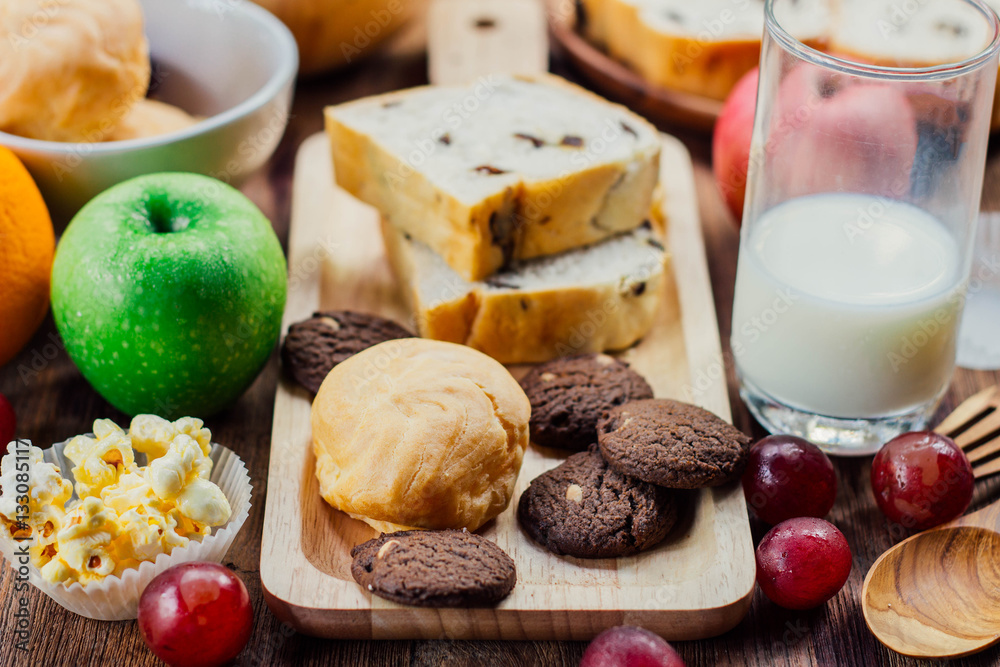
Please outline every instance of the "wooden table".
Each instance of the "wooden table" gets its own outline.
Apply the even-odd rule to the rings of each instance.
[[[234,449],[248,464],[254,485],[254,508],[225,563],[243,578],[253,598],[256,621],[250,644],[236,662],[241,665],[408,666],[423,665],[528,667],[534,665],[576,667],[585,644],[548,642],[340,642],[302,637],[279,623],[264,604],[258,571],[273,402],[279,369],[276,353],[258,380],[233,408],[207,421],[217,440]],[[786,665],[918,665],[883,648],[866,628],[858,601],[864,576],[874,559],[897,540],[873,502],[868,480],[870,460],[837,459],[840,493],[830,519],[842,529],[854,551],[854,568],[846,588],[829,604],[807,613],[781,610],[757,593],[749,616],[735,629],[720,638],[676,645],[689,666],[737,665],[775,667]],[[66,357],[50,317],[23,353],[0,371],[0,391],[12,400],[20,420],[19,435],[30,438],[43,447],[89,429],[94,418],[110,417],[125,425],[128,421],[94,392]],[[426,80],[426,60],[420,52],[403,50],[368,61],[348,71],[300,84],[288,132],[271,162],[243,188],[272,220],[283,242],[287,240],[293,161],[301,140],[322,129],[322,106],[384,91],[420,84]],[[134,622],[100,623],[72,615],[33,589],[28,593],[31,618],[30,652],[15,651],[11,633],[15,626],[14,581],[10,569],[4,564],[0,584],[0,665],[110,665],[126,667],[159,664],[144,646]],[[684,139],[695,158],[700,203],[722,339],[728,340],[738,244],[737,232],[715,190],[709,164],[710,138],[664,127]],[[1000,382],[1000,374],[960,370],[942,411],[981,388]],[[991,156],[983,208],[1000,210],[1000,156]],[[762,433],[739,400],[730,363],[729,384],[736,426],[758,436]],[[980,485],[972,505],[977,508],[1000,493],[1000,478]],[[954,665],[1000,665],[1000,650],[994,649]],[[574,73],[556,57],[553,70],[574,79]],[[767,528],[753,520],[755,541]]]

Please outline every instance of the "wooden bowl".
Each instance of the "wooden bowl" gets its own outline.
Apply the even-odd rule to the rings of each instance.
[[[553,41],[560,46],[574,66],[597,88],[608,97],[624,104],[651,120],[674,124],[710,132],[721,111],[723,103],[717,100],[665,88],[649,83],[634,71],[616,60],[584,38],[577,30],[576,3],[565,0],[546,0],[549,28]]]

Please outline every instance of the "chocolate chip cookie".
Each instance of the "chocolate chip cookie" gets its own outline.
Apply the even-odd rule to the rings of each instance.
[[[518,506],[518,518],[521,525],[531,537],[554,553],[582,558],[609,558],[633,554],[652,547],[664,539],[676,522],[678,514],[672,492],[668,489],[625,476],[610,468],[593,445],[588,451],[575,453],[559,466],[535,478],[521,497]]]
[[[282,347],[282,362],[298,383],[313,393],[317,393],[321,384],[332,368],[349,357],[370,347],[389,340],[414,337],[412,333],[394,322],[374,315],[347,311],[315,312],[310,319],[291,325]]]
[[[745,466],[751,439],[734,427],[708,411],[692,405],[666,399],[650,399],[628,403],[615,408],[598,424],[598,441],[601,452],[612,468],[620,472],[654,484],[674,488],[692,489],[723,484],[740,476]]]
[[[515,586],[516,574],[514,561],[492,541],[466,531],[446,530],[442,531],[405,531],[381,535],[352,549],[352,575],[359,584],[377,596],[407,605],[427,607],[465,607],[493,605],[505,598]]]
[[[540,445],[578,450],[583,450],[596,441],[598,421],[616,406],[630,401],[653,397],[653,391],[643,377],[631,369],[626,363],[604,354],[590,354],[558,359],[536,366],[520,382],[531,403],[530,433],[532,441]]]

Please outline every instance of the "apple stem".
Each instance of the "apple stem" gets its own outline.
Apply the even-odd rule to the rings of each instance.
[[[161,194],[150,198],[147,207],[147,219],[154,232],[161,234],[171,233],[178,231],[175,226],[175,220],[168,200],[165,195]]]

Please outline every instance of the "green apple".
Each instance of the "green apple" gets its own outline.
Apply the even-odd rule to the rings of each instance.
[[[113,187],[90,201],[73,219],[58,245],[52,276],[52,301],[55,320],[70,357],[93,387],[116,408],[128,414],[153,413],[168,418],[211,415],[233,403],[254,380],[269,357],[279,336],[287,289],[287,268],[281,246],[266,216],[239,191],[214,179],[194,174],[162,173],[138,177]]]

